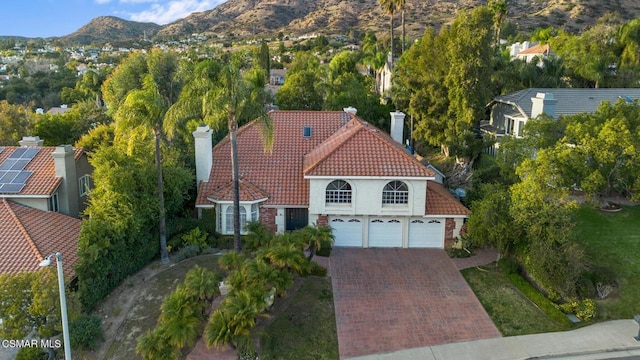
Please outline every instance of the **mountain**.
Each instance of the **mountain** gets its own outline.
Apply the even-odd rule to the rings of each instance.
[[[93,43],[101,43],[122,41],[134,39],[152,38],[162,27],[154,23],[144,23],[124,20],[113,16],[102,16],[94,19],[84,26],[73,33],[59,39],[65,43],[87,45]]]
[[[341,34],[345,35],[355,29],[362,31],[371,29],[379,33],[388,31],[389,18],[379,5],[379,0],[230,0],[209,11],[194,13],[185,18],[164,26],[158,33],[159,37],[179,36],[199,32],[221,35],[234,34],[240,36],[259,34],[274,35],[280,32],[296,35],[310,33]],[[557,26],[569,31],[579,31],[590,25],[594,24],[597,19],[608,12],[618,12],[624,20],[640,17],[640,0],[613,0],[609,1],[593,0],[509,0],[508,5],[508,19],[516,24],[519,31],[529,32],[538,27]],[[486,4],[486,0],[407,0],[405,13],[407,32],[414,38],[422,35],[427,26],[439,27],[453,20],[458,10]],[[400,29],[400,16],[396,15],[395,25]]]
[[[299,35],[312,33],[346,35],[372,30],[379,34],[388,34],[389,17],[381,8],[378,0],[229,0],[209,11],[193,13],[184,18],[163,26],[151,23],[142,23],[111,17],[98,17],[72,34],[61,38],[63,42],[81,44],[124,41],[147,39],[177,39],[196,33],[202,33],[213,36],[252,36],[275,37],[280,31],[285,35]],[[594,24],[597,19],[608,12],[618,12],[624,21],[640,17],[640,1],[636,0],[508,0],[508,20],[516,24],[518,31],[527,33],[538,27],[553,26],[576,32]],[[407,34],[411,38],[420,37],[428,26],[439,27],[452,21],[459,9],[467,9],[486,4],[486,0],[407,0],[405,13]],[[398,11],[395,22],[398,37],[400,33],[400,16]]]

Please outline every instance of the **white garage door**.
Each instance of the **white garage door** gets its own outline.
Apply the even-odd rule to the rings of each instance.
[[[341,218],[329,218],[329,225],[332,227],[335,238],[334,242],[334,246],[339,246],[362,247],[363,243],[362,241],[363,237],[362,232],[363,228],[361,219],[355,218],[339,217]]]
[[[409,226],[409,241],[408,246],[411,248],[444,248],[443,239],[444,221],[433,219],[411,219]]]
[[[402,221],[399,219],[375,218],[377,219],[371,219],[369,225],[369,247],[402,247]]]

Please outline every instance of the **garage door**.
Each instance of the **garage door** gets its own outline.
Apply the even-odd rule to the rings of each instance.
[[[443,229],[444,221],[432,219],[411,219],[409,226],[409,241],[408,246],[411,248],[443,248]]]
[[[340,218],[329,218],[329,224],[333,230],[333,234],[335,237],[334,246],[339,246],[362,247],[362,238],[363,240],[362,231],[362,221],[357,218],[350,218],[342,217]]]
[[[369,247],[402,247],[402,222],[398,219],[392,219],[379,218],[375,219],[371,219],[369,225]]]

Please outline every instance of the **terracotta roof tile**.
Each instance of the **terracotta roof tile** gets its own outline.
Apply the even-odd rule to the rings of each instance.
[[[3,194],[14,196],[15,195],[50,195],[54,192],[63,179],[55,176],[55,164],[52,154],[56,147],[29,147],[32,148],[39,148],[40,150],[30,162],[26,166],[23,170],[28,170],[34,173],[27,179],[25,187],[18,193],[4,193],[0,192],[0,197]],[[5,146],[0,154],[0,164],[10,156],[19,147],[15,146]],[[77,161],[83,153],[83,149],[76,147],[74,156]]]
[[[241,179],[239,182],[240,197],[240,201],[254,201],[268,198],[268,194],[263,190],[245,179]],[[210,189],[211,191],[206,197],[212,201],[233,201],[233,182],[229,181],[227,184],[223,184],[215,189]]]
[[[240,176],[269,194],[269,198],[264,205],[308,205],[309,197],[309,181],[303,178],[303,156],[320,144],[344,125],[351,117],[347,113],[340,111],[273,111],[269,113],[271,119],[274,135],[273,149],[269,152],[264,151],[260,124],[255,121],[244,126],[238,130],[238,145]],[[216,190],[228,184],[231,178],[230,145],[228,136],[214,147],[212,169],[209,182],[201,184],[200,193],[211,194]],[[303,130],[305,126],[312,127],[311,137],[303,138]],[[197,205],[212,204],[199,196]]]
[[[48,255],[61,252],[63,256],[63,264],[65,275],[69,277],[74,277],[73,265],[77,262],[77,247],[81,224],[81,220],[54,212],[47,212],[28,207],[5,199],[0,199],[0,245],[3,250],[0,254],[0,273],[16,273],[26,271],[36,271],[40,268],[39,263]]]
[[[443,185],[434,181],[428,181],[427,186],[425,215],[459,215],[468,216],[469,210],[457,200],[453,196],[450,192],[445,189]]]
[[[530,47],[524,50],[519,52],[518,55],[525,54],[548,54],[550,51],[550,45],[548,44],[540,45],[542,44],[537,44],[535,45]]]
[[[408,153],[405,149],[387,135],[378,129],[354,117],[343,129],[347,129],[328,139],[305,157],[305,175],[314,176],[373,176],[396,177],[435,177],[434,173]]]

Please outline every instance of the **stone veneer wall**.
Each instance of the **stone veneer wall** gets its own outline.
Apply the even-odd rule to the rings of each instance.
[[[275,208],[268,208],[260,207],[259,212],[259,216],[260,220],[267,228],[274,233],[277,231],[276,221],[277,209]]]
[[[453,218],[446,218],[445,225],[445,241],[444,245],[445,249],[451,248],[454,242],[453,231],[455,227],[455,222]]]

